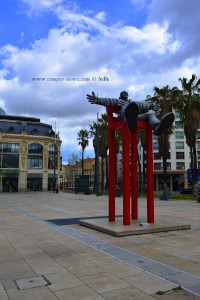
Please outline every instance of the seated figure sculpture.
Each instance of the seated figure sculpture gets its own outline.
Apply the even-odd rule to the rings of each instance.
[[[91,96],[88,93],[87,97],[88,101],[92,104],[97,104],[102,105],[108,107],[118,108],[118,116],[119,120],[124,120],[127,124],[128,128],[132,131],[137,128],[137,121],[148,121],[153,131],[153,134],[158,136],[161,134],[173,124],[174,120],[174,113],[170,112],[164,115],[160,120],[156,117],[156,113],[159,109],[159,105],[156,103],[148,103],[144,101],[137,102],[130,100],[127,91],[121,91],[119,99],[105,98],[98,98],[93,91]]]

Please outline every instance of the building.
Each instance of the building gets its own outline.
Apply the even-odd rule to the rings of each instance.
[[[173,132],[170,136],[170,149],[168,154],[167,163],[167,176],[168,186],[171,191],[179,191],[189,186],[190,182],[188,175],[190,168],[190,150],[186,142],[186,139],[184,133],[183,124],[180,120],[180,115],[178,111],[175,111],[175,118]],[[163,191],[163,162],[162,157],[159,156],[158,146],[158,137],[153,135],[153,150],[154,184],[154,191]],[[117,182],[121,183],[122,179],[122,155],[120,150],[117,159]],[[196,145],[198,169],[200,169],[200,130],[197,135],[197,141]],[[138,145],[138,151],[142,173],[143,173],[143,166],[146,164],[143,164],[143,149],[140,142]],[[200,171],[198,180],[200,181]],[[139,167],[138,172],[139,174]]]
[[[169,188],[173,191],[181,191],[184,187],[188,187],[189,184],[188,171],[190,168],[190,150],[186,142],[186,139],[184,133],[183,124],[180,120],[180,115],[178,111],[175,111],[175,121],[173,125],[174,127],[173,134],[170,135],[170,150],[168,154],[167,164],[168,184]],[[157,138],[155,135],[153,138],[154,162],[154,190],[158,191],[163,189],[163,177],[162,179],[163,167],[162,158],[159,157],[158,150],[158,143]],[[196,144],[198,164],[198,168],[200,168],[200,136],[198,132],[197,139],[197,144]]]
[[[53,130],[51,125],[45,124],[40,122],[40,119],[29,117],[7,115],[1,108],[0,113],[0,192],[10,192],[41,191],[45,191],[59,187],[60,173],[60,149],[61,141]]]
[[[70,164],[64,165],[62,165],[62,175],[61,173],[62,179],[62,184],[64,188],[67,187],[74,187],[75,185],[75,177],[82,174],[82,165],[81,161],[77,161]],[[84,159],[84,175],[88,175],[89,177],[89,183],[91,188],[94,188],[95,184],[95,158],[88,158]],[[99,158],[99,182],[101,185],[102,177],[101,158]]]

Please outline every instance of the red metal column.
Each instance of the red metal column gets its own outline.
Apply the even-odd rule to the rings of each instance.
[[[115,221],[115,182],[116,174],[116,170],[115,147],[115,130],[110,128],[112,126],[109,126],[108,138],[109,150],[109,187],[108,185],[109,193],[109,220],[110,222]]]
[[[130,152],[130,135],[128,127],[127,127],[125,123],[122,129],[122,139],[123,159],[123,225],[130,225],[130,156],[129,158]]]
[[[146,128],[146,144],[147,144],[146,148],[146,152],[147,170],[147,222],[150,223],[154,223],[154,188],[153,169],[153,151],[152,134],[152,130],[149,124],[148,124]]]
[[[133,130],[135,131],[131,132],[131,189],[132,207],[132,218],[133,220],[137,220],[138,218],[138,189],[137,170],[137,130]]]

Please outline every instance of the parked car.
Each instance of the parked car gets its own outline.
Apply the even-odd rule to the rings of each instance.
[[[184,194],[192,194],[193,192],[191,187],[189,187],[184,189],[179,193]]]

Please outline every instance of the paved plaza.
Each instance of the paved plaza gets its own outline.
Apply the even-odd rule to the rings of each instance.
[[[123,236],[117,237],[80,225],[79,220],[91,219],[95,218],[100,220],[108,216],[108,196],[101,196],[66,193],[61,192],[57,194],[48,192],[44,193],[0,193],[0,300],[51,300],[56,299],[83,300],[95,299],[146,300],[156,299],[169,300],[200,299],[200,204],[195,201],[176,200],[162,201],[155,198],[155,223],[180,223],[184,225],[190,224],[192,229]],[[139,197],[139,217],[142,223],[146,223],[146,199]],[[122,216],[122,198],[118,197],[116,201],[116,212],[117,216]]]

